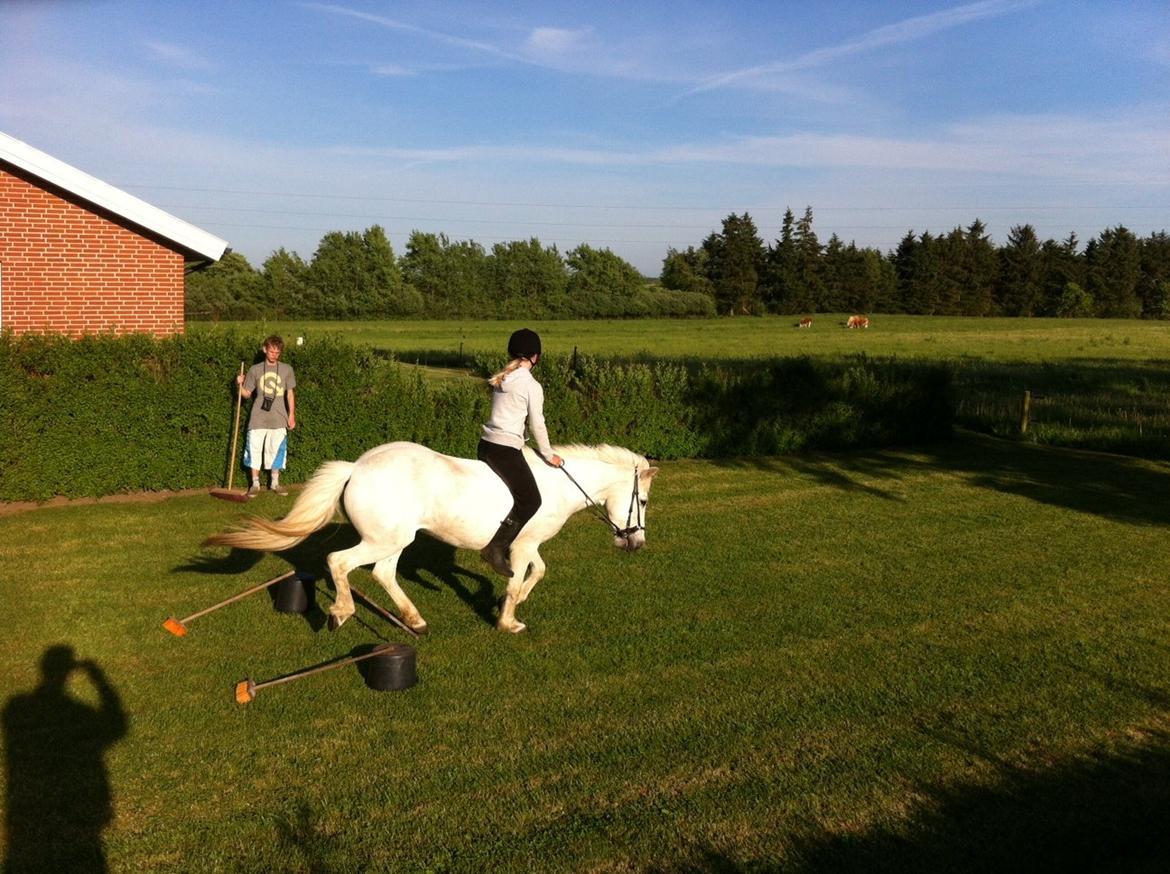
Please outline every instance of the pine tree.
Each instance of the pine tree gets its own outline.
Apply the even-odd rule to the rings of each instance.
[[[803,309],[810,311],[824,311],[825,284],[821,272],[822,248],[813,228],[813,216],[811,206],[806,208],[802,217],[796,224],[795,232],[796,252],[796,298],[804,303]]]
[[[995,291],[999,280],[999,263],[997,253],[982,221],[977,218],[967,229],[965,235],[965,281],[962,292],[960,310],[961,314],[971,316],[987,316],[994,312]]]
[[[1119,226],[1102,232],[1099,236],[1086,250],[1086,277],[1085,290],[1094,298],[1097,316],[1134,318],[1140,315],[1142,307],[1137,291],[1140,274],[1141,257],[1137,239],[1126,227]]]
[[[1142,301],[1143,315],[1148,318],[1170,319],[1170,238],[1164,230],[1153,234],[1141,241],[1140,250],[1140,274],[1138,293]]]
[[[733,213],[723,220],[722,234],[709,236],[704,245],[710,256],[710,277],[714,285],[716,304],[719,311],[734,315],[760,314],[763,310],[759,289],[759,276],[764,258],[764,247],[751,216],[745,212],[742,217]]]
[[[761,295],[768,310],[779,313],[795,313],[801,311],[800,302],[796,300],[797,253],[795,235],[795,218],[791,209],[786,209],[782,222],[780,238],[766,250],[761,287]]]
[[[1043,262],[1041,245],[1033,227],[1029,224],[1013,226],[1009,232],[1005,246],[1000,251],[1000,280],[997,297],[999,309],[1005,316],[1033,316],[1041,314],[1043,306],[1043,289],[1042,284]]]

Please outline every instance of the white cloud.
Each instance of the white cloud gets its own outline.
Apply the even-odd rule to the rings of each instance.
[[[526,48],[538,56],[544,57],[561,55],[577,51],[586,43],[592,32],[592,28],[584,28],[573,30],[549,27],[538,27],[532,30],[526,42]]]
[[[634,166],[700,164],[752,167],[784,167],[814,169],[859,169],[1036,178],[1074,182],[1106,182],[1130,184],[1170,185],[1170,168],[1165,157],[1170,151],[1170,123],[1156,111],[1108,120],[1068,116],[1003,116],[975,119],[949,128],[932,137],[904,138],[835,133],[804,132],[779,136],[740,136],[641,149],[567,148],[556,146],[471,144],[437,149],[336,147],[329,152],[352,157],[375,157],[421,164],[480,163],[540,163],[591,166]]]
[[[624,56],[616,56],[594,38],[594,30],[589,27],[567,29],[552,27],[539,27],[529,30],[526,38],[515,47],[507,47],[481,40],[470,39],[339,5],[319,3],[302,3],[305,8],[341,17],[347,17],[391,30],[423,37],[435,42],[487,56],[496,60],[561,72],[646,81],[669,82],[677,85],[690,84],[695,81],[695,75],[655,69],[633,50]]]
[[[311,3],[303,3],[302,7],[338,16],[351,18],[373,24],[383,28],[426,37],[436,41],[457,47],[484,53],[515,62],[526,63],[526,58],[486,42],[462,38],[454,35],[421,27],[383,16],[333,4]]]
[[[384,64],[372,67],[371,72],[376,75],[390,77],[412,77],[416,75],[418,71],[414,69],[395,64]]]
[[[1039,0],[982,0],[977,2],[911,18],[875,29],[840,44],[811,51],[792,59],[744,68],[709,78],[685,93],[692,94],[724,88],[731,85],[751,85],[772,75],[818,68],[845,57],[863,53],[877,48],[919,40],[944,30],[962,26],[981,19],[1006,14],[1034,5]]]
[[[146,43],[146,47],[154,58],[174,66],[189,70],[207,70],[213,68],[210,62],[185,46],[162,42],[151,41]]]

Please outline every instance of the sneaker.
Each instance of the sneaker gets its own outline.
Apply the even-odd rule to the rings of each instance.
[[[247,492],[248,497],[254,497],[258,495],[261,491],[259,483],[253,483],[249,488]]]
[[[281,496],[287,496],[289,493],[287,489],[282,485],[278,483],[270,484],[270,491]]]

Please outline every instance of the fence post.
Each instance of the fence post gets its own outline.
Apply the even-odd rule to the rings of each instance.
[[[1020,427],[1020,434],[1026,434],[1028,428],[1032,395],[1030,390],[1025,390],[1023,398],[1022,413]]]

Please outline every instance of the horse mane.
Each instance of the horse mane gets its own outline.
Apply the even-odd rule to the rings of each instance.
[[[626,448],[604,444],[595,445],[570,444],[551,447],[555,453],[569,460],[596,460],[625,467],[641,469],[648,467],[649,463],[645,457]]]

